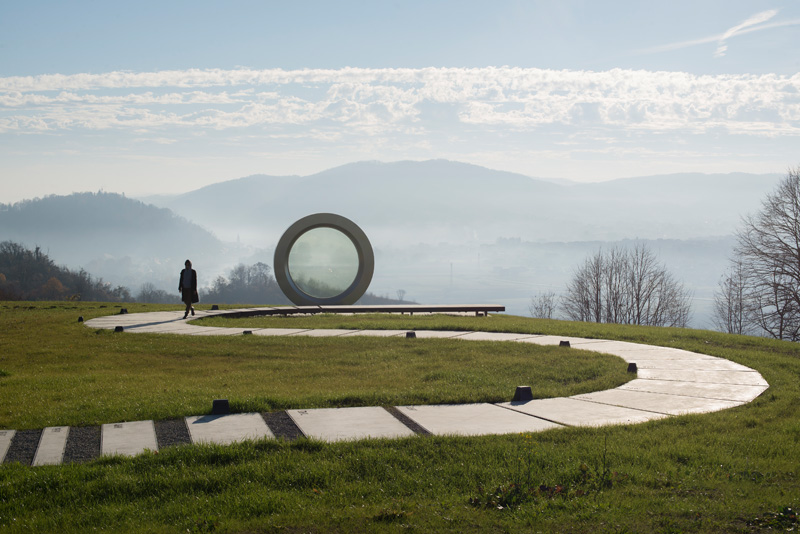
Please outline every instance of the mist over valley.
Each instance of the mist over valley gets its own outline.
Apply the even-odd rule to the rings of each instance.
[[[740,218],[757,210],[764,195],[780,180],[781,174],[706,174],[692,173],[629,178],[597,183],[557,182],[450,161],[433,160],[420,162],[359,162],[307,176],[252,176],[221,182],[179,195],[144,197],[137,200],[110,193],[53,196],[0,207],[0,241],[11,240],[43,248],[57,263],[85,269],[111,283],[127,285],[133,293],[145,282],[171,292],[184,260],[190,257],[199,273],[201,289],[239,263],[272,263],[275,244],[289,225],[312,212],[333,212],[351,219],[365,231],[375,251],[375,272],[369,292],[424,303],[496,303],[506,305],[508,313],[526,315],[530,297],[539,290],[560,293],[577,266],[597,250],[644,240],[669,270],[693,292],[694,327],[710,327],[709,310],[717,281],[726,268]]]

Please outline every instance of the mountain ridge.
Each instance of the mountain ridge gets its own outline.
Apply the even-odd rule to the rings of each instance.
[[[191,191],[160,204],[191,220],[203,219],[216,234],[231,241],[238,236],[257,246],[270,246],[293,221],[314,212],[335,212],[354,220],[372,235],[398,235],[401,228],[406,229],[402,238],[410,242],[439,242],[473,240],[490,243],[499,237],[520,237],[527,240],[615,240],[629,238],[690,238],[733,233],[742,215],[759,208],[758,200],[776,184],[781,175],[736,173],[716,174],[682,173],[623,178],[604,182],[561,184],[506,171],[496,171],[471,164],[441,160],[387,162],[355,162],[305,176],[256,175],[218,183]]]

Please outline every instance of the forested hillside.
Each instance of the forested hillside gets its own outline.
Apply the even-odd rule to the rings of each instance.
[[[101,278],[96,279],[82,269],[76,272],[64,267],[58,266],[44,253],[37,247],[31,250],[17,243],[6,241],[0,244],[0,300],[81,300],[104,301],[131,301],[131,294],[127,287],[119,286],[113,287]]]
[[[164,208],[160,208],[117,194],[100,192],[96,193],[77,193],[67,196],[53,196],[20,202],[12,205],[0,205],[0,241],[12,241],[30,249],[36,248],[73,270],[84,269],[115,284],[126,286],[135,290],[146,284],[153,284],[160,289],[170,289],[187,258],[204,267],[206,274],[210,268],[222,268],[233,263],[236,258],[230,259],[231,251],[210,232]]]

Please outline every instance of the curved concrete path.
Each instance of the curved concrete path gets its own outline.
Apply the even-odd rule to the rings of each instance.
[[[724,359],[678,349],[616,341],[540,335],[480,332],[415,331],[416,338],[439,338],[519,342],[543,345],[555,345],[568,340],[571,347],[615,355],[638,367],[637,378],[615,389],[568,397],[490,404],[400,406],[390,410],[378,407],[287,410],[288,415],[305,436],[327,441],[410,436],[414,431],[440,435],[474,435],[533,432],[566,426],[595,426],[639,423],[675,415],[718,411],[750,402],[766,390],[769,385],[757,371]],[[340,337],[359,336],[406,337],[407,330],[256,329],[205,327],[188,324],[191,319],[242,312],[253,308],[199,312],[185,321],[181,312],[159,312],[105,316],[86,321],[87,327],[114,330],[121,326],[124,332],[199,335],[243,335],[246,331],[257,336],[319,336]],[[224,444],[242,440],[274,436],[260,413],[208,416],[189,416],[185,420],[192,443],[205,442]],[[102,425],[101,454],[135,455],[147,450],[157,450],[156,434],[152,420]],[[58,464],[63,457],[69,427],[48,427],[42,433],[33,465]],[[14,435],[14,430],[0,431],[0,463],[4,457]]]

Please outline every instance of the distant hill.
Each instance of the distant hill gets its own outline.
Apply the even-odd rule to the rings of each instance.
[[[278,176],[256,175],[211,185],[185,194],[152,200],[191,220],[199,221],[225,240],[240,240],[262,248],[272,246],[292,222],[313,212],[334,212],[352,219],[366,231],[373,243],[405,244],[449,242],[491,243],[500,238],[519,238],[532,241],[567,241],[616,240],[629,238],[682,239],[733,234],[743,214],[757,210],[760,200],[782,175],[722,174],[691,173],[630,178],[598,183],[576,183],[548,181],[457,162],[435,160],[421,162],[362,162],[345,165],[308,176]]]
[[[225,253],[226,246],[208,231],[170,211],[113,193],[77,193],[66,196],[50,196],[9,205],[0,204],[0,241],[20,242],[29,247],[39,246],[45,253],[72,268],[83,268],[116,284],[123,284],[134,290],[143,282],[156,282],[163,278],[175,279],[186,258],[217,258]]]

